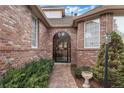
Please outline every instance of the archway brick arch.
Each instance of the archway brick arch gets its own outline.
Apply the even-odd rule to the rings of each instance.
[[[69,37],[70,35],[71,41],[70,39],[71,45],[71,64],[76,64],[77,60],[76,62],[77,57],[76,59],[76,53],[77,41],[76,40],[77,36],[76,29],[74,28],[68,27],[64,28],[66,27],[61,27],[59,28],[51,28],[49,31],[48,45],[48,49],[51,50],[49,52],[49,56],[50,54],[53,58],[53,38],[55,34],[60,32],[64,32],[68,33]]]

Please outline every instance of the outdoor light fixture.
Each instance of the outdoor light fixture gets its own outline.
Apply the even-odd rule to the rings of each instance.
[[[111,42],[111,37],[110,33],[106,33],[105,38],[106,41],[104,42],[107,44]]]
[[[104,69],[104,88],[107,88],[108,86],[108,45],[111,41],[111,37],[110,33],[106,33],[105,38],[105,56]]]

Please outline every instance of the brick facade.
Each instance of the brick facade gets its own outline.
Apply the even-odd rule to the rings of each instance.
[[[99,49],[90,49],[84,48],[84,35],[83,37],[84,33],[84,22],[80,22],[78,25],[77,34],[77,66],[84,66],[84,65],[88,66],[92,66],[96,63],[96,59]],[[96,17],[100,19],[100,44],[104,43],[105,42],[104,40],[105,36],[104,38],[106,32],[112,31],[112,17],[111,13],[107,13],[107,14],[100,15],[99,17]]]
[[[71,63],[76,65],[79,66],[85,65],[90,66],[94,65],[96,61],[96,57],[99,50],[100,49],[88,49],[84,48],[84,21],[79,22],[77,27],[51,27],[47,28],[42,21],[39,20],[38,47],[39,48],[33,49],[31,47],[31,41],[32,21],[32,15],[36,15],[34,14],[33,14],[28,6],[0,6],[0,73],[4,72],[4,71],[6,68],[6,61],[8,57],[11,60],[12,64],[12,66],[17,67],[24,64],[30,60],[34,58],[52,58],[53,56],[53,38],[56,33],[61,32],[67,32],[69,35],[71,39]],[[108,32],[109,31],[112,31],[112,15],[111,13],[107,13],[98,16],[100,19],[100,41],[101,45],[104,41],[103,38],[106,32],[106,28]]]
[[[12,66],[17,67],[20,65],[22,65],[29,60],[34,58],[39,57],[45,58],[48,57],[47,55],[46,48],[47,50],[46,44],[47,44],[46,40],[48,39],[48,33],[47,29],[41,21],[39,21],[39,38],[38,43],[39,41],[38,48],[36,49],[32,49],[31,46],[31,40],[32,22],[32,14],[30,10],[27,6],[0,6],[0,41],[0,71],[1,71],[5,70],[6,66],[6,61],[8,57],[12,62]]]

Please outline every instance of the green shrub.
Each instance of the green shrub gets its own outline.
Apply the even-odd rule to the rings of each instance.
[[[0,87],[9,88],[27,88],[42,87],[47,87],[48,85],[48,83],[49,75],[52,70],[54,63],[52,60],[45,59],[41,59],[39,60],[34,60],[29,63],[25,64],[26,65],[22,68],[17,69],[13,68],[8,70],[2,80],[0,80]]]
[[[120,65],[119,65],[117,70],[114,74],[115,78],[116,76],[116,81],[114,81],[114,85],[113,83],[112,87],[123,88],[124,88],[124,60],[122,60]],[[124,59],[124,52],[121,57]]]
[[[83,70],[84,71],[91,71],[90,67],[86,66],[81,67],[77,68],[75,70],[75,76],[78,78],[82,78],[81,74]]]
[[[121,65],[124,68],[124,45],[122,40],[120,36],[115,32],[112,32],[111,35],[111,41],[108,45],[108,80],[110,85],[111,83],[111,86],[117,87],[115,86],[120,86],[119,84],[123,83],[124,85],[124,78],[123,81],[119,78],[124,77],[124,75],[122,76],[121,77],[119,70]],[[99,53],[97,57],[97,61],[95,66],[93,67],[94,79],[101,83],[103,83],[104,75],[104,61],[105,57],[104,59],[105,53],[104,54],[105,50],[104,52],[105,48],[105,44],[101,45],[101,47]],[[119,83],[117,85],[117,82],[121,82]],[[121,71],[122,72],[122,68]],[[123,72],[124,70],[123,68]]]

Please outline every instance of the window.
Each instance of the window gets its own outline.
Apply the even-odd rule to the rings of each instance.
[[[38,19],[37,18],[33,16],[32,19],[32,48],[37,48],[38,46]]]
[[[62,18],[62,11],[44,11],[45,15],[49,18]]]
[[[86,21],[84,24],[84,48],[99,48],[100,46],[100,23],[99,19],[95,19],[95,20]]]
[[[124,16],[117,16],[113,17],[113,31],[117,32],[122,38],[122,39],[124,43]]]

